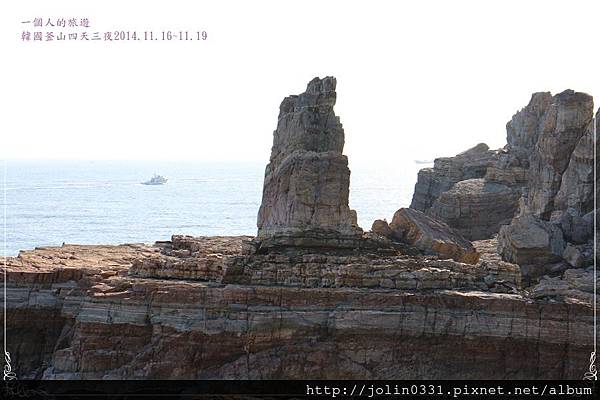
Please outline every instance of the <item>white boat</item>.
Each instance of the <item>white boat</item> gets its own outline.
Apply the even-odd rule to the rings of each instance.
[[[434,160],[414,160],[416,164],[429,164],[434,163]]]
[[[142,184],[147,185],[162,185],[166,183],[167,183],[168,179],[160,175],[154,174],[154,176],[149,180],[145,182],[142,182]]]

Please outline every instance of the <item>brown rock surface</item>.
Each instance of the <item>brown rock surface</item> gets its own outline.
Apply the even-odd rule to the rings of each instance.
[[[173,235],[171,242],[158,242],[157,247],[161,250],[151,255],[134,259],[128,273],[140,277],[189,279],[204,280],[221,280],[227,256],[238,255],[242,252],[243,243],[254,238],[249,236],[231,237],[196,237],[177,235]]]
[[[344,135],[342,124],[333,109],[336,101],[336,80],[332,76],[323,79],[315,78],[309,83],[305,92],[297,96],[289,96],[281,103],[278,124],[274,136],[270,161],[266,168],[262,202],[258,216],[258,239],[262,249],[288,246],[311,247],[355,247],[363,232],[357,225],[356,213],[348,207],[350,172],[347,158],[343,155]]]
[[[374,233],[388,238],[392,236],[393,232],[390,227],[388,223],[385,219],[383,220],[378,219],[373,222],[371,230]]]
[[[7,260],[8,346],[18,378],[39,377],[50,379],[269,379],[329,378],[380,379],[420,378],[425,379],[503,379],[579,378],[586,369],[592,345],[593,325],[591,303],[566,293],[549,302],[546,297],[532,298],[515,287],[502,286],[519,275],[516,266],[486,257],[492,244],[477,241],[483,260],[476,266],[432,259],[397,256],[358,255],[345,257],[317,254],[296,258],[278,254],[246,256],[232,252],[225,258],[249,258],[240,266],[250,272],[233,275],[251,280],[235,284],[170,278],[142,278],[128,273],[134,260],[156,257],[189,258],[185,252],[166,254],[165,248],[182,245],[69,246],[38,249]],[[222,253],[228,238],[183,240],[201,254]],[[230,238],[232,248],[240,249],[243,238]],[[395,280],[405,287],[390,287],[387,280]]]
[[[470,242],[444,223],[434,220],[421,212],[416,210],[405,208],[400,208],[394,215],[390,226],[393,238],[402,242],[413,245],[422,251],[426,254],[433,254],[447,258],[451,258],[457,261],[473,264],[477,262],[479,256]]]

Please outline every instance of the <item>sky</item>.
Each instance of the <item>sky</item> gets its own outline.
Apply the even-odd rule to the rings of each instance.
[[[356,161],[429,159],[453,155],[483,141],[495,149],[506,144],[505,123],[539,91],[559,92],[569,88],[600,96],[598,23],[599,1],[362,1],[151,1],[147,0],[57,1],[12,1],[4,3],[0,23],[3,57],[0,159],[23,159],[268,161],[280,102],[286,95],[302,93],[312,77],[334,75],[338,81],[336,110],[346,131],[345,155]],[[22,41],[22,32],[40,30],[22,22],[40,18],[89,18],[90,31],[152,31],[160,37],[162,31],[207,31],[206,41]]]

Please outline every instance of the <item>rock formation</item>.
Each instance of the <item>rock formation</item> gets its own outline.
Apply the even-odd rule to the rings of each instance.
[[[476,178],[458,181],[448,190],[440,194],[427,213],[433,217],[445,222],[466,237],[473,239],[488,238],[499,231],[500,226],[510,223],[515,213],[520,195],[520,191],[508,185],[483,178]]]
[[[316,252],[299,256],[279,254],[241,254],[246,237],[196,238],[174,236],[173,241],[147,245],[93,246],[68,245],[57,248],[38,248],[7,259],[7,344],[13,367],[19,378],[71,379],[494,379],[579,379],[589,366],[589,355],[593,348],[592,287],[584,282],[587,277],[573,274],[561,281],[544,282],[532,295],[520,289],[519,267],[499,260],[492,241],[474,242],[481,259],[475,266],[448,260],[400,255],[358,254],[343,256]],[[186,277],[178,266],[172,279],[164,270],[158,275],[154,266],[195,265],[195,273]],[[222,268],[205,268],[208,259],[220,259]]]
[[[536,265],[541,268],[548,263],[563,258],[572,266],[584,266],[592,263],[593,217],[593,118],[593,102],[591,96],[569,90],[548,99],[548,95],[536,95],[528,106],[517,114],[509,124],[509,130],[518,138],[528,138],[518,145],[528,154],[529,165],[527,187],[520,201],[519,215],[514,218],[510,225],[501,228],[499,236],[499,251],[505,259],[523,265]],[[524,118],[521,114],[529,116]]]
[[[549,222],[541,220],[532,215],[528,214],[514,218],[511,224],[502,227],[499,234],[498,239],[501,244],[500,253],[505,260],[521,265],[532,264],[543,265],[560,260],[564,250],[565,244],[562,231],[555,225]]]
[[[480,144],[469,150],[454,157],[436,159],[433,168],[423,169],[419,173],[411,208],[422,211],[433,218],[444,222],[471,240],[488,238],[499,232],[499,251],[505,260],[521,265],[527,278],[541,276],[550,271],[560,272],[569,267],[589,265],[592,261],[593,191],[593,99],[587,94],[567,90],[554,96],[547,92],[533,94],[529,104],[514,115],[507,125],[507,145],[502,149],[490,151],[486,145]],[[567,262],[560,268],[553,264]]]
[[[482,143],[454,157],[437,158],[433,168],[420,169],[412,201],[410,208],[421,211],[434,218],[446,223],[470,240],[489,238],[492,234],[497,233],[501,225],[509,223],[518,208],[518,201],[525,178],[525,170],[518,160],[510,159],[507,153],[502,150],[491,151],[486,144]]]
[[[401,208],[394,215],[392,221],[389,225],[384,220],[376,220],[373,225],[372,232],[394,240],[414,246],[426,255],[436,255],[442,258],[448,258],[473,265],[478,261],[479,257],[472,244],[456,231],[444,223],[433,219],[419,211],[413,209]]]
[[[348,208],[349,171],[343,151],[344,131],[334,112],[335,78],[311,80],[305,93],[283,100],[258,217],[258,237],[195,237],[175,235],[170,240],[152,245],[86,246],[74,245],[40,248],[7,258],[2,268],[7,288],[6,339],[14,373],[20,378],[71,379],[579,379],[589,368],[589,354],[594,350],[593,271],[588,266],[593,249],[590,238],[593,187],[591,98],[569,91],[553,97],[546,93],[535,94],[527,107],[515,115],[507,127],[509,144],[503,149],[491,152],[484,143],[452,158],[437,159],[433,169],[421,170],[411,209],[398,209],[391,222],[376,220],[371,233],[364,233],[356,226],[356,214]],[[515,214],[519,197],[519,214],[493,238],[469,242],[460,232],[470,237],[488,236]],[[457,231],[435,217],[458,227]]]
[[[258,239],[262,248],[293,246],[304,247],[355,247],[363,232],[357,225],[356,213],[348,207],[350,173],[346,156],[342,154],[344,143],[344,129],[333,109],[336,101],[336,80],[332,76],[323,79],[315,78],[309,83],[304,93],[287,97],[281,103],[277,127],[275,131],[270,161],[266,168],[262,202],[258,215]]]

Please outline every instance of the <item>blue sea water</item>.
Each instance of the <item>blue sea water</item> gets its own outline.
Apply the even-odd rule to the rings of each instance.
[[[16,255],[20,250],[43,246],[60,246],[63,242],[85,244],[152,243],[158,240],[169,240],[172,234],[207,235],[254,235],[256,231],[256,218],[261,199],[265,163],[240,162],[94,161],[23,161],[7,161],[4,171],[2,206],[6,212],[1,224],[5,229],[3,255]],[[374,219],[383,218],[390,220],[395,210],[410,204],[418,169],[424,167],[409,160],[405,162],[351,163],[350,207],[357,211],[360,226],[368,231]],[[169,178],[169,183],[161,186],[141,185],[156,172]]]

